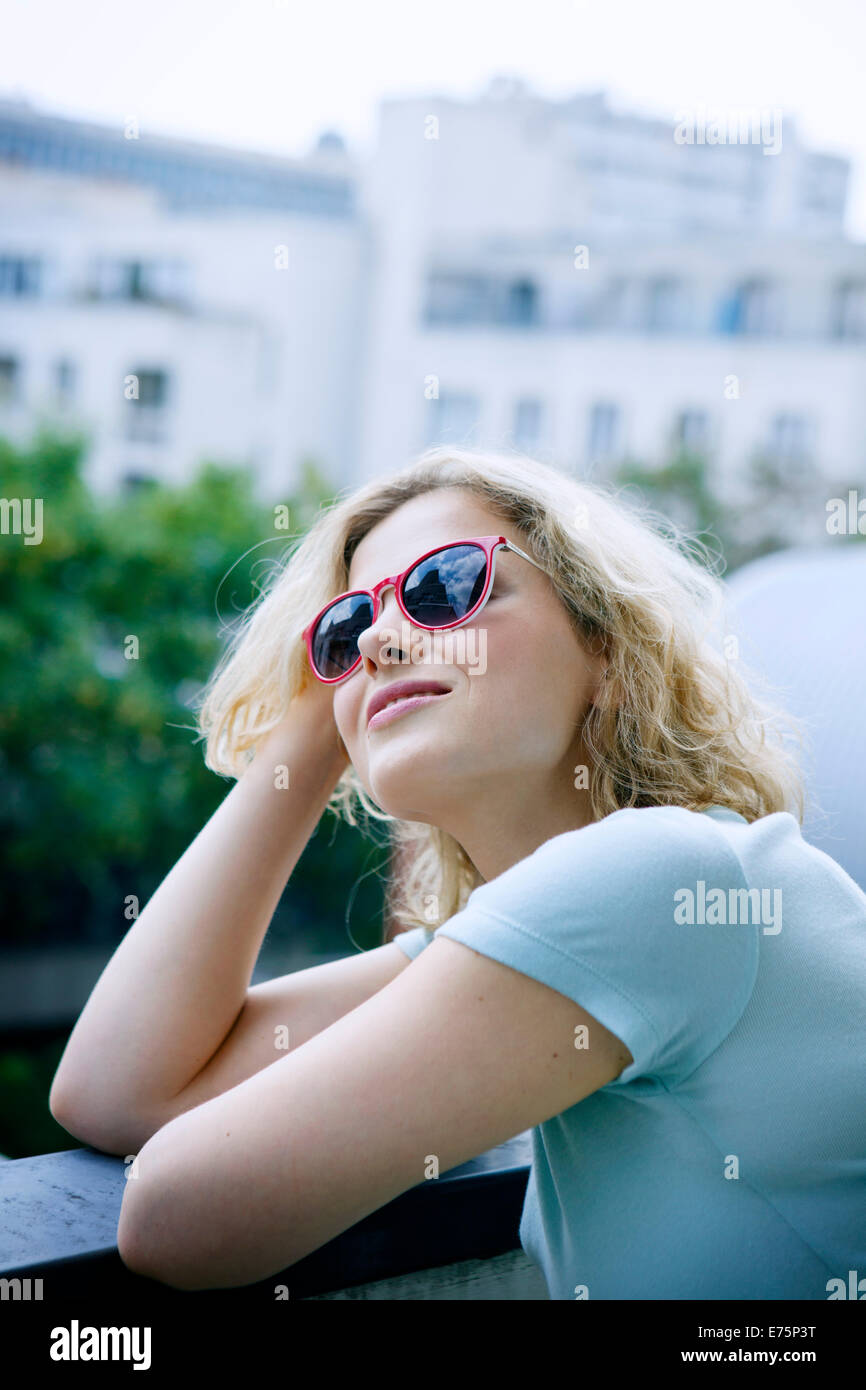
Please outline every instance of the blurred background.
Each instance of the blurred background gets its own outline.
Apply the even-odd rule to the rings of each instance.
[[[850,660],[863,646],[866,509],[866,96],[860,75],[865,18],[856,0],[734,0],[699,19],[686,3],[436,4],[166,3],[129,13],[97,0],[3,0],[0,104],[0,1152],[9,1159],[76,1145],[48,1114],[47,1092],[67,1036],[103,967],[140,909],[233,784],[205,769],[189,706],[213,669],[231,627],[287,544],[335,493],[397,468],[430,443],[450,442],[522,451],[577,476],[622,486],[713,544],[772,675],[788,681],[793,705],[843,729],[864,689]],[[273,918],[254,981],[381,943],[387,851],[368,834],[323,817]],[[825,847],[854,873],[848,805],[866,764],[862,738],[823,750],[821,793],[838,818]]]

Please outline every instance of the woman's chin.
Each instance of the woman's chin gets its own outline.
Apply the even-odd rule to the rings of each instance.
[[[370,792],[377,804],[388,814],[396,818],[436,824],[438,806],[442,799],[444,788],[437,782],[434,796],[434,777],[440,770],[431,763],[431,775],[425,777],[423,767],[416,761],[402,768],[370,769]]]

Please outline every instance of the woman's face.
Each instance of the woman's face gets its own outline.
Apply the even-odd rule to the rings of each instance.
[[[356,773],[376,803],[394,817],[437,825],[453,834],[471,854],[471,841],[518,816],[540,816],[539,824],[556,823],[573,810],[580,825],[574,768],[581,760],[581,726],[604,667],[581,643],[547,576],[517,554],[498,550],[493,591],[475,621],[451,631],[452,649],[439,637],[440,651],[434,651],[434,634],[410,624],[398,608],[393,588],[384,589],[378,620],[360,635],[361,664],[350,677],[334,687],[334,718]],[[402,505],[365,535],[353,555],[347,588],[372,587],[386,575],[399,573],[438,544],[482,535],[501,534],[526,550],[522,536],[467,491],[454,488],[421,494]],[[373,695],[401,680],[441,681],[449,693],[403,713],[380,727],[368,728],[368,705]]]

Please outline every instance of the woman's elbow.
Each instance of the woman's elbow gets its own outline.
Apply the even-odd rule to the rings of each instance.
[[[170,1218],[164,1195],[158,1188],[154,1196],[155,1204],[150,1201],[148,1193],[140,1189],[131,1181],[124,1194],[116,1236],[118,1252],[122,1262],[130,1272],[180,1291],[199,1291],[216,1287],[196,1265],[193,1250],[179,1246],[176,1225]]]
[[[103,1113],[96,1112],[58,1087],[56,1079],[48,1096],[48,1108],[54,1120],[75,1139],[84,1145],[114,1156],[132,1159],[149,1137],[148,1127],[131,1121],[126,1117],[121,1125]]]
[[[129,1204],[124,1198],[117,1230],[117,1248],[120,1259],[130,1273],[173,1287],[182,1287],[172,1282],[170,1271],[166,1267],[159,1251],[154,1249],[152,1242],[149,1238],[148,1223],[140,1218],[140,1214],[131,1212]]]

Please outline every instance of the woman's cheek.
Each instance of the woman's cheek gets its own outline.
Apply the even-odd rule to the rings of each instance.
[[[356,739],[353,732],[353,727],[342,708],[335,697],[333,713],[336,727],[342,741],[353,763],[357,752]]]
[[[362,702],[360,697],[349,698],[339,701],[339,696],[335,696],[334,714],[336,725],[354,767],[366,788],[368,784],[367,769],[368,755],[368,744],[363,724]]]

